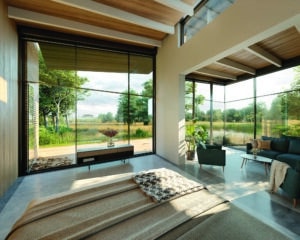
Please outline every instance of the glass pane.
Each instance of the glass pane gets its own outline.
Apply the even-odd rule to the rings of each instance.
[[[143,56],[140,56],[130,55],[130,89],[134,91],[136,93],[141,95],[145,95],[149,97],[153,97],[153,62],[152,58]]]
[[[257,138],[260,138],[262,136],[268,136],[279,137],[282,133],[282,131],[286,128],[287,118],[285,113],[287,109],[286,106],[286,95],[272,95],[264,97],[257,97],[257,113],[256,117],[257,125]]]
[[[214,144],[218,144],[223,145],[224,127],[224,115],[223,117],[224,109],[224,103],[222,102],[212,102],[213,106],[213,110],[212,119],[213,120],[212,127],[212,141]]]
[[[152,109],[153,99],[153,59],[149,57],[134,55],[130,55],[130,73],[129,77],[130,89],[130,104],[129,108],[130,120],[130,144],[134,145],[135,153],[143,153],[152,151],[152,134],[153,130],[152,125],[153,107]]]
[[[119,133],[114,138],[114,140],[122,141],[122,137],[125,137],[127,140],[126,133],[127,129],[123,127],[123,122],[119,123],[116,119],[124,118],[117,115],[117,111],[118,103],[120,96],[119,94],[110,93],[98,91],[89,90],[84,97],[77,101],[77,116],[76,114],[77,122],[77,148],[81,150],[85,148],[90,148],[100,146],[104,147],[107,146],[108,137],[103,134],[99,131],[110,129],[117,131]]]
[[[194,35],[212,21],[220,14],[235,2],[235,0],[228,0],[224,1],[214,0],[209,0],[203,5],[201,0],[199,7],[195,11],[194,15],[191,17],[184,23],[183,30],[182,42],[184,43],[194,36]]]
[[[296,73],[293,69],[294,68],[291,68],[263,76],[257,78],[257,96],[261,96],[266,95],[277,93],[285,91],[290,90],[292,86],[292,82],[294,81]]]
[[[283,135],[290,136],[300,136],[299,115],[298,117],[299,109],[300,91],[292,91],[290,92],[284,93],[262,97],[258,98],[260,105],[265,107],[259,110],[257,116],[257,133],[258,137],[262,136],[266,136],[279,137]]]
[[[100,72],[82,71],[78,71],[77,74],[80,77],[89,79],[82,86],[83,88],[97,90],[101,90],[113,92],[127,92],[128,90],[128,74],[126,73],[110,73]]]
[[[202,83],[195,83],[196,87],[195,91],[196,95],[197,96],[202,95],[206,100],[210,100],[211,98],[210,88],[210,84]]]
[[[67,86],[71,87],[78,86],[74,76],[76,76],[75,71],[76,52],[74,47],[70,46],[54,44],[46,43],[39,43],[38,45],[40,50],[40,54],[39,71],[40,69],[39,78],[39,82],[50,85]]]
[[[210,119],[210,101],[204,100],[203,103],[196,106],[195,107],[195,118],[200,121],[208,121],[209,123]]]
[[[224,103],[225,87],[220,85],[213,85],[213,100],[216,101]]]
[[[70,165],[75,163],[75,129],[71,126],[72,117],[75,111],[76,94],[73,86],[77,86],[78,82],[74,71],[71,70],[71,63],[69,58],[64,58],[56,52],[50,52],[58,46],[48,44],[27,42],[27,57],[26,80],[28,84],[28,127],[28,172],[37,171],[45,169],[54,168]],[[74,55],[70,46],[65,49],[59,49],[66,54]],[[56,68],[54,57],[62,57],[56,61],[63,63],[60,68]]]
[[[241,99],[252,98],[254,97],[253,86],[253,79],[249,79],[249,80],[244,81],[233,84],[227,85],[225,88],[226,103],[227,102],[228,102]]]
[[[193,88],[193,82],[187,81],[185,83],[185,120],[188,121],[192,120],[194,116],[193,109],[194,109],[193,104],[194,89]]]
[[[128,55],[126,54],[112,52],[93,49],[81,48],[77,48],[77,59],[76,63],[77,75],[80,77],[84,77],[88,79],[81,87],[89,89],[98,90],[108,91],[113,92],[121,92],[128,91]]]
[[[152,109],[153,99],[148,97],[140,96],[130,96],[130,108],[135,109],[135,111],[130,111],[131,119],[135,120],[131,122],[130,127],[130,142],[134,147],[135,153],[143,153],[152,151],[152,135],[153,129],[152,122],[153,124],[152,118],[153,114],[152,113]],[[133,104],[136,107],[132,108]]]
[[[254,130],[254,111],[253,98],[248,100],[242,100],[226,103],[225,117],[226,121],[225,124],[225,134],[224,145],[243,145],[250,141],[249,139],[253,138]]]

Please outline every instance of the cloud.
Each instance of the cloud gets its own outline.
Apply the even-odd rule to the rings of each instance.
[[[91,114],[95,117],[101,114],[105,114],[109,112],[113,113],[114,116],[117,111],[119,96],[120,98],[120,93],[128,91],[128,73],[116,73],[96,72],[78,71],[78,77],[86,77],[89,81],[85,83],[82,87],[91,90],[87,93],[90,95],[84,97],[84,100],[78,101],[77,108],[77,115],[80,117],[87,114]],[[130,88],[134,90],[138,93],[141,93],[143,89],[143,84],[150,79],[152,79],[152,73],[150,74],[130,74]]]

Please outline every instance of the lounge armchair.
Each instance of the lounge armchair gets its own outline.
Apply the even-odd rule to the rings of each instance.
[[[200,165],[200,169],[202,166],[201,167],[202,164],[213,165],[222,166],[223,171],[224,171],[224,167],[226,164],[226,151],[224,150],[222,150],[222,146],[216,145],[205,145],[201,143],[197,145],[197,153],[198,161]]]

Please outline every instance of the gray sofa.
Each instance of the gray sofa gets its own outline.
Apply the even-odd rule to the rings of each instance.
[[[274,160],[275,159],[279,161],[287,163],[290,167],[287,171],[284,181],[280,187],[287,195],[293,199],[294,206],[296,207],[297,201],[300,197],[300,138],[294,137],[283,136],[279,138],[275,138],[264,136],[262,136],[261,140],[270,142],[270,149],[264,149],[260,150],[257,154]],[[252,153],[252,144],[247,142],[246,149],[247,153]]]

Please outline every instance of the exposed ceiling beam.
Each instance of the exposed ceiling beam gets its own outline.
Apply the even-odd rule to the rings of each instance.
[[[152,39],[131,34],[121,32],[95,26],[74,21],[48,15],[26,10],[21,9],[13,7],[8,7],[8,14],[9,18],[13,18],[14,19],[32,23],[41,24],[62,29],[66,29],[74,31],[112,38],[121,40],[125,40],[130,42],[143,44],[160,47],[162,42]]]
[[[190,16],[193,16],[194,12],[193,6],[189,5],[185,3],[180,0],[155,0],[155,1],[160,3],[166,6],[181,12],[186,14]]]
[[[189,78],[207,81],[211,81],[211,82],[215,80],[213,77],[205,75],[205,76],[199,73],[195,72],[192,73],[187,75],[186,78]]]
[[[202,68],[197,70],[194,72],[199,73],[205,75],[216,77],[220,78],[225,79],[237,80],[237,77],[231,74],[229,74],[222,72],[206,68]]]
[[[103,4],[90,0],[52,0],[54,1],[63,4],[92,12],[103,15],[120,20],[152,29],[170,34],[174,34],[175,30],[175,26],[168,25],[146,18],[118,9],[111,7],[107,5]]]
[[[251,75],[255,75],[256,74],[256,70],[255,69],[242,64],[231,60],[227,58],[223,58],[223,59],[216,61],[216,63],[230,68],[234,69],[251,74]]]
[[[274,65],[278,67],[281,67],[282,65],[282,61],[278,58],[267,51],[265,50],[261,47],[257,45],[254,45],[247,47],[246,50],[265,60]]]

